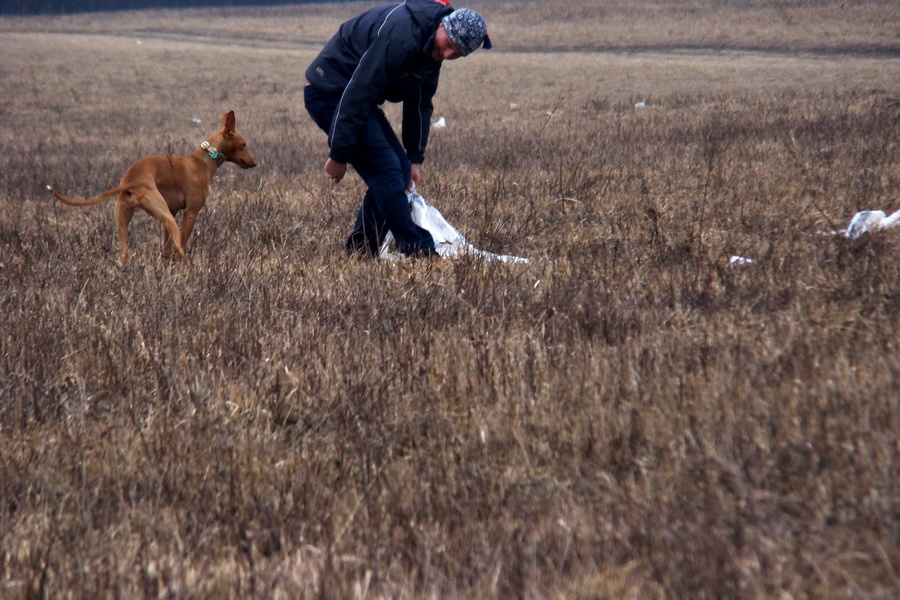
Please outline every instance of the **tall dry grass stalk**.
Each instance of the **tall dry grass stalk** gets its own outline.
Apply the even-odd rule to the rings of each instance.
[[[900,209],[898,44],[883,33],[898,10],[890,3],[697,2],[680,3],[479,3],[504,47],[447,65],[436,107],[449,127],[434,131],[422,191],[476,246],[532,258],[528,266],[473,261],[385,263],[347,259],[341,249],[363,190],[355,176],[333,188],[322,171],[326,141],[301,108],[302,71],[341,18],[365,5],[93,15],[88,19],[3,19],[0,142],[0,597],[639,598],[890,598],[900,590],[898,419],[899,236],[892,231],[851,240],[817,233],[845,226],[858,209]],[[189,247],[190,267],[159,259],[157,222],[139,215],[131,226],[132,265],[118,268],[111,206],[75,210],[50,201],[46,183],[76,198],[110,188],[138,155],[190,152],[231,108],[261,167],[247,173],[223,166]],[[738,26],[709,41],[709,28],[680,26],[698,14]],[[629,52],[588,51],[597,30],[619,36],[596,44]],[[556,30],[556,10],[564,10],[570,44]],[[729,264],[733,254],[756,260],[745,268]],[[846,27],[828,28],[837,13]]]

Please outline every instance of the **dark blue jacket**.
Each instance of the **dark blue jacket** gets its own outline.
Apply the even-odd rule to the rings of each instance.
[[[338,162],[347,163],[361,127],[372,112],[385,101],[403,102],[402,141],[410,162],[420,164],[424,159],[433,107],[432,100],[438,86],[441,62],[432,60],[430,53],[435,34],[442,18],[454,9],[438,0],[407,0],[403,2],[374,8],[344,23],[306,70],[306,79],[319,90],[341,96],[329,134],[330,158]]]

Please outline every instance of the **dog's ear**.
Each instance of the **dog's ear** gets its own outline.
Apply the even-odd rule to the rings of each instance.
[[[234,133],[235,129],[235,118],[234,111],[230,111],[224,115],[221,124],[223,132],[229,134]]]

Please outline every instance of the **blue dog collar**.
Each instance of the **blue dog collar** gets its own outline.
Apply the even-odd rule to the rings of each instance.
[[[212,159],[216,161],[217,165],[221,165],[225,162],[225,158],[219,153],[215,147],[212,147],[208,141],[203,141],[200,146],[203,149],[207,152]]]

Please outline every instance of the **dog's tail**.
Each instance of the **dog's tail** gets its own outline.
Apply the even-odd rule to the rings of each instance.
[[[72,200],[58,193],[52,186],[48,185],[47,188],[60,202],[72,206],[88,206],[100,203],[128,189],[127,186],[119,186],[106,191],[93,198],[80,201]]]

